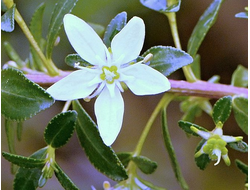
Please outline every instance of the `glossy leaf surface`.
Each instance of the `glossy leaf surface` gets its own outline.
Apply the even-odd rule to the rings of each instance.
[[[247,134],[248,134],[248,99],[243,97],[238,96],[234,96],[236,97],[233,97],[232,104],[234,115],[236,121],[240,128]]]
[[[198,167],[202,170],[204,170],[211,161],[211,160],[208,155],[209,154],[204,154],[200,155],[201,156],[195,158],[195,162]],[[202,139],[196,148],[195,153],[199,151],[200,150],[202,146],[206,141],[205,139]]]
[[[52,51],[54,46],[55,41],[59,34],[59,32],[63,23],[63,18],[65,14],[70,13],[76,4],[78,0],[59,0],[56,4],[53,11],[50,22],[49,26],[49,30],[47,38],[46,54],[47,58],[49,58],[50,59],[52,55]]]
[[[66,144],[72,135],[75,128],[76,121],[77,117],[77,113],[74,111],[66,111],[68,112],[64,112],[57,115],[51,120],[45,130],[44,136],[45,140],[46,143],[54,148],[58,148]]]
[[[201,44],[209,30],[215,22],[217,18],[221,5],[222,4],[224,0],[214,0],[210,5],[199,19],[199,20],[194,29],[188,42],[187,52],[193,57],[195,56]]]
[[[43,167],[44,163],[45,165],[45,160],[43,159],[37,159],[21,156],[13,154],[8,153],[6,152],[2,152],[2,155],[5,159],[14,164],[24,168],[39,168]]]
[[[206,129],[200,126],[193,123],[181,120],[178,122],[179,127],[185,131],[187,133],[195,136],[199,136],[190,129],[191,126],[195,127],[200,130],[204,131],[208,131]]]
[[[14,30],[15,22],[15,11],[16,7],[15,9],[15,3],[11,8],[6,11],[1,17],[1,30],[7,32],[12,32]]]
[[[20,71],[13,69],[9,68],[9,69],[2,70],[2,79],[1,83],[2,87],[1,89],[2,113],[5,117],[11,120],[22,121],[30,118],[35,115],[39,112],[48,108],[54,103],[54,99],[42,88],[38,85],[27,79]]]
[[[113,38],[117,33],[121,31],[124,26],[126,25],[127,21],[127,14],[126,12],[122,12],[118,14],[117,14],[115,18],[113,18],[107,27],[106,31],[103,38],[103,41],[106,46],[109,47],[111,46],[111,42]]]
[[[22,167],[18,169],[18,171],[15,176],[14,183],[14,190],[34,190],[38,188],[38,181],[42,173],[42,168],[22,168]],[[47,151],[47,147],[42,149],[41,149],[36,152],[30,156],[31,158],[38,159],[45,159],[45,158]]]
[[[176,12],[179,11],[181,2],[181,0],[167,0],[169,1],[163,0],[140,0],[141,4],[144,5],[144,6],[156,11],[164,13],[172,12]]]
[[[78,66],[89,67],[87,66],[92,66],[92,65],[83,59],[77,54],[70,54],[66,56],[65,60],[66,64],[72,67],[76,67],[75,66],[76,63],[80,65]]]
[[[229,117],[231,112],[232,106],[232,97],[230,96],[227,96],[220,98],[215,104],[213,108],[212,118],[213,118],[215,124],[217,124],[219,122],[225,123],[225,122]]]
[[[42,50],[44,48],[41,48],[41,41],[45,39],[42,38],[42,32],[43,26],[42,28],[44,10],[45,8],[45,4],[43,3],[38,6],[38,7],[35,11],[32,17],[30,24],[30,31],[32,34],[38,45]],[[31,63],[32,61],[32,66],[36,69],[42,71],[44,71],[41,67],[43,64],[40,58],[34,48],[30,45],[30,49],[32,57],[30,61]]]
[[[55,174],[58,180],[62,186],[62,188],[63,186],[65,190],[79,190],[79,189],[72,181],[64,172],[57,163],[56,165],[55,163],[55,169],[56,167]]]
[[[240,142],[236,142],[228,143],[228,146],[231,148],[241,152],[248,152],[248,147],[247,143],[243,141],[238,141]]]
[[[166,76],[170,75],[170,74],[179,69],[193,62],[193,60],[191,56],[185,52],[179,49],[167,46],[155,46],[145,51],[142,56],[144,57],[150,53],[154,54],[153,55],[153,57],[150,61],[150,62],[151,63],[148,65],[157,70]]]
[[[121,181],[127,179],[127,174],[122,164],[111,147],[106,146],[103,142],[101,138],[98,130],[96,125],[90,117],[82,107],[79,101],[73,101],[73,106],[74,110],[76,110],[78,114],[78,117],[76,127],[78,138],[82,147],[84,148],[85,152],[89,159],[92,164],[101,172],[110,178],[117,181]]]
[[[154,172],[155,171],[157,167],[157,163],[153,161],[146,157],[142,156],[135,156],[137,157],[132,157],[132,160],[135,164],[136,162],[136,164],[141,171],[146,174],[150,174]]]
[[[242,65],[238,65],[237,69],[234,72],[232,76],[231,85],[241,87],[247,87],[248,85],[248,70],[244,67]]]

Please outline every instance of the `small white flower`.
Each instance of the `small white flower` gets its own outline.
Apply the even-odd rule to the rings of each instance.
[[[191,126],[190,129],[197,134],[207,141],[203,144],[201,148],[195,155],[195,157],[199,157],[202,154],[208,154],[210,159],[213,160],[217,160],[217,161],[214,165],[220,164],[219,163],[221,159],[221,156],[226,164],[226,165],[230,165],[230,160],[228,156],[228,151],[226,147],[227,143],[233,142],[237,142],[242,140],[244,138],[240,136],[239,137],[235,137],[226,135],[223,135],[223,131],[222,129],[223,125],[220,121],[219,123],[217,123],[216,127],[213,131],[209,132],[203,131],[200,130],[195,127]]]
[[[64,18],[64,27],[69,40],[76,52],[86,61],[93,65],[91,68],[76,66],[75,67],[80,69],[70,74],[47,89],[47,92],[51,94],[55,99],[64,101],[85,98],[89,99],[98,95],[95,105],[95,114],[97,118],[97,123],[100,134],[105,144],[109,146],[114,142],[121,128],[124,111],[124,103],[121,94],[123,89],[120,83],[124,82],[133,93],[137,95],[151,95],[161,93],[170,89],[170,84],[167,78],[159,72],[141,62],[131,64],[139,55],[143,45],[145,33],[145,26],[143,20],[138,17],[133,17],[118,34],[115,35],[111,43],[111,47],[107,48],[101,39],[87,23],[74,15],[68,14]]]

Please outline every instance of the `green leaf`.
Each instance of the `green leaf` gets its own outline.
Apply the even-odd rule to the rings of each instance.
[[[248,85],[248,70],[244,67],[242,65],[238,65],[237,69],[234,72],[232,76],[231,85],[241,87],[247,87]]]
[[[142,156],[135,156],[137,157],[132,157],[131,159],[138,167],[142,172],[146,174],[150,174],[154,172],[155,171],[157,167],[157,163],[153,161],[152,162],[149,158]]]
[[[199,19],[199,20],[194,29],[188,42],[187,52],[194,58],[201,44],[209,30],[215,22],[217,18],[221,5],[222,4],[224,0],[214,0],[210,5]]]
[[[45,130],[44,137],[47,144],[54,148],[58,148],[66,144],[72,135],[75,128],[76,121],[77,117],[77,113],[74,111],[66,111],[68,112],[64,112],[57,115],[51,120]]]
[[[10,153],[15,154],[16,154],[15,145],[15,129],[14,122],[5,118],[5,131],[7,139],[8,148]],[[14,174],[16,173],[17,167],[13,164],[11,164],[11,173]]]
[[[77,135],[82,147],[84,148],[85,152],[89,159],[92,164],[101,172],[110,178],[117,181],[121,181],[127,179],[128,177],[125,169],[120,161],[111,147],[106,146],[103,142],[101,138],[98,130],[96,125],[80,104],[79,101],[73,101],[73,109],[77,110],[78,116],[76,127]]]
[[[219,123],[217,122],[222,122],[224,125],[225,121],[229,118],[231,112],[232,106],[232,97],[230,96],[225,96],[221,98],[214,104],[213,110],[212,117],[215,124]]]
[[[144,156],[133,156],[133,153],[131,152],[122,152],[117,154],[118,157],[121,161],[124,166],[127,167],[129,162],[132,160],[142,172],[146,174],[150,174],[154,172],[155,171],[157,167],[157,163]]]
[[[15,176],[14,183],[14,190],[33,190],[37,189],[38,185],[38,181],[40,177],[42,174],[42,168],[21,168],[23,167],[19,168]],[[47,153],[47,147],[44,148],[39,150],[30,156],[30,158],[37,159],[45,159],[45,157]]]
[[[203,154],[200,156],[195,158],[195,162],[198,167],[202,170],[204,170],[211,161],[211,160],[208,155],[209,154]],[[195,153],[199,151],[200,150],[202,146],[206,141],[205,139],[202,139],[196,148]]]
[[[88,62],[83,59],[77,54],[70,54],[66,56],[65,60],[66,64],[72,67],[75,67],[75,63],[76,63],[80,64],[78,65],[84,67],[94,66],[92,65]]]
[[[194,58],[193,63],[191,65],[192,70],[194,74],[197,79],[201,79],[201,75],[200,71],[201,73],[200,63],[200,59],[201,59],[199,54],[196,54]]]
[[[243,141],[238,141],[240,142],[234,142],[228,143],[228,146],[231,148],[241,152],[248,152],[248,147],[247,143]]]
[[[11,120],[22,121],[35,115],[39,112],[48,108],[54,103],[54,99],[42,88],[38,85],[27,79],[20,71],[13,69],[9,68],[9,69],[2,70],[2,79],[1,83],[2,87],[1,89],[2,113],[5,117]]]
[[[150,61],[150,64],[148,65],[157,70],[166,76],[170,75],[172,73],[178,69],[189,64],[193,62],[193,60],[191,56],[185,52],[179,49],[167,46],[154,46],[141,55],[144,57],[150,53],[154,54],[153,55],[153,57]]]
[[[235,161],[237,167],[247,176],[248,176],[248,167],[246,164],[241,161],[237,159]],[[248,177],[246,179],[246,184],[248,181]]]
[[[117,155],[119,159],[122,163],[124,166],[125,167],[127,167],[129,162],[130,162],[130,161],[132,157],[132,152],[120,152],[118,153],[117,154]]]
[[[13,6],[4,13],[1,17],[1,30],[7,32],[12,32],[14,30],[15,22],[15,9],[16,5],[14,3]]]
[[[172,12],[176,12],[179,11],[181,2],[181,0],[166,0],[168,1],[164,0],[140,0],[141,4],[144,5],[144,6],[156,11],[164,13]]]
[[[16,66],[14,67],[22,68],[25,64],[24,60],[23,62],[22,60],[16,51],[9,42],[5,41],[3,44],[4,46],[5,51],[6,49],[7,54],[11,60],[13,60],[16,64]],[[4,66],[3,67],[4,69]]]
[[[55,41],[59,34],[59,32],[63,23],[63,18],[65,14],[70,13],[76,4],[78,0],[59,0],[56,4],[53,11],[50,22],[49,27],[48,35],[47,38],[46,55],[48,59],[50,59],[52,55],[52,51],[54,46]]]
[[[195,136],[199,136],[199,135],[193,132],[190,128],[192,126],[198,129],[203,131],[207,131],[206,129],[200,126],[193,123],[181,120],[179,121],[178,122],[179,127],[185,131],[187,133]]]
[[[235,119],[240,128],[247,134],[248,134],[248,99],[243,97],[238,96],[234,96],[232,102],[233,110]]]
[[[111,42],[114,36],[121,31],[124,26],[126,25],[127,21],[127,14],[126,12],[122,12],[118,14],[111,20],[111,21],[107,27],[107,28],[104,35],[103,40],[104,44],[108,47],[112,46],[111,45]]]
[[[43,26],[42,28],[44,10],[45,8],[45,4],[43,3],[41,3],[35,11],[32,17],[30,24],[30,31],[32,34],[35,40],[41,49],[42,49],[41,46],[42,40],[44,40],[42,37],[42,32]],[[43,65],[42,61],[37,53],[33,47],[33,46],[30,45],[30,49],[32,58],[31,58],[30,62],[32,62],[34,66],[35,69],[41,71],[46,71],[46,69],[42,67]]]
[[[13,154],[8,153],[6,152],[2,152],[2,155],[5,159],[14,164],[24,168],[42,168],[44,166],[45,162],[45,160],[43,159],[37,159],[21,156]]]
[[[186,189],[190,189],[189,188],[182,174],[177,158],[175,153],[174,148],[172,144],[168,128],[167,121],[167,116],[166,109],[165,107],[162,111],[161,120],[162,118],[162,128],[164,140],[165,146],[168,152],[170,158],[171,164],[175,174],[176,179],[177,179],[180,184],[182,188],[183,189],[188,190]]]
[[[72,181],[64,172],[57,163],[56,165],[55,163],[55,168],[57,169],[53,171],[55,171],[55,174],[57,178],[60,183],[64,188],[66,190],[79,190],[79,189]]]

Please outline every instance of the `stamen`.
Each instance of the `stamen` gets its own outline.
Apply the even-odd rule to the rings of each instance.
[[[145,58],[143,59],[143,63],[147,63],[148,62],[153,58],[153,54],[152,53],[148,53],[150,54],[147,54]]]

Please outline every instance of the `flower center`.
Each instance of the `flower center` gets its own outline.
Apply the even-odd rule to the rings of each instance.
[[[103,80],[107,80],[105,81],[109,84],[113,84],[114,80],[119,79],[120,75],[117,71],[117,67],[116,66],[106,67],[108,66],[103,66],[102,69],[102,74],[100,74],[100,78]]]

